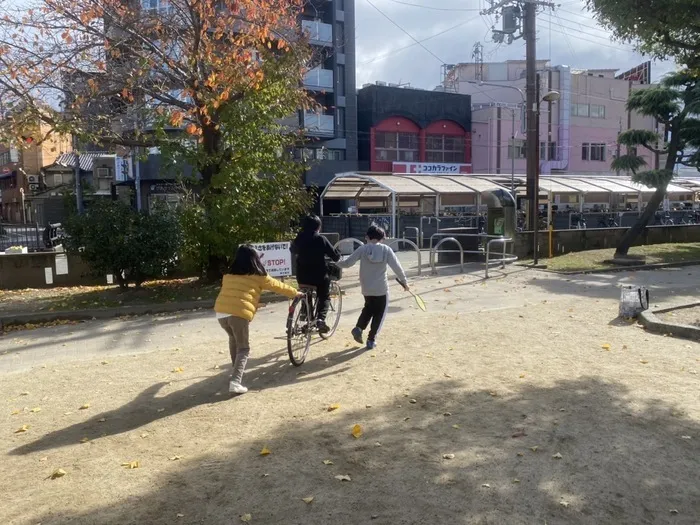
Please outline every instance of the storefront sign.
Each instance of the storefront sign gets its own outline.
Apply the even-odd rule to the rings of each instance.
[[[292,261],[289,241],[288,242],[273,243],[253,244],[253,248],[259,253],[263,266],[270,276],[275,277],[283,277],[292,275]]]
[[[471,164],[447,163],[413,163],[393,162],[393,173],[420,174],[429,174],[434,175],[447,174],[464,174],[473,172]]]

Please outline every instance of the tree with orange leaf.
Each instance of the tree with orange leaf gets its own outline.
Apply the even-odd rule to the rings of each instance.
[[[12,115],[0,121],[0,139],[17,141],[28,124],[39,120],[49,125],[52,133],[73,133],[84,143],[100,144],[104,149],[157,147],[169,165],[191,165],[199,176],[189,203],[197,209],[190,215],[206,217],[211,228],[227,239],[191,239],[189,246],[207,256],[199,260],[213,277],[232,244],[248,240],[263,240],[260,233],[235,227],[219,216],[223,223],[210,223],[219,210],[261,209],[260,224],[286,224],[309,203],[296,167],[283,153],[299,139],[299,130],[282,126],[282,119],[311,104],[301,86],[311,56],[297,21],[304,0],[30,0],[31,6],[6,10],[0,21],[0,96],[4,112]],[[245,188],[268,191],[268,195],[255,195]]]

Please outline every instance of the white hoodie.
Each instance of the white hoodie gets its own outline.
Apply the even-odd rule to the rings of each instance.
[[[389,266],[402,283],[406,283],[407,279],[404,271],[395,254],[391,248],[384,244],[378,243],[367,243],[359,248],[347,258],[336,263],[340,268],[350,268],[359,260],[361,261],[360,272],[360,280],[363,296],[383,296],[388,294],[387,265]]]

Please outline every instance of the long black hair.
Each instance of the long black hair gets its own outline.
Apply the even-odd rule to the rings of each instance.
[[[251,245],[240,245],[237,250],[232,263],[229,269],[229,274],[238,275],[253,275],[266,276],[267,273],[256,250]]]
[[[317,215],[311,214],[303,218],[302,225],[302,232],[308,234],[312,234],[320,231],[322,224],[321,219]]]

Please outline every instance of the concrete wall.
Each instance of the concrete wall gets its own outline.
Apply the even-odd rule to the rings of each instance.
[[[605,229],[563,230],[553,232],[553,243],[554,255],[561,255],[566,253],[599,249],[614,248],[628,228],[607,228]],[[652,226],[647,228],[638,239],[635,246],[644,245],[670,243],[691,243],[700,242],[700,225],[680,225],[676,226]],[[517,233],[515,245],[515,254],[522,258],[532,257],[533,237],[532,232]],[[545,231],[540,231],[538,238],[540,258],[545,259],[549,253],[549,233]]]
[[[88,265],[78,257],[68,255],[68,275],[57,275],[55,261],[57,253],[49,253],[38,253],[7,255],[0,255],[0,289],[46,288],[83,285],[106,284],[106,276],[96,277],[91,275]],[[53,284],[46,284],[45,268],[51,268]]]

